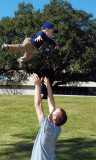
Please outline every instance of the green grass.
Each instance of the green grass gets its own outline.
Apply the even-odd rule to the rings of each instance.
[[[66,124],[62,127],[62,132],[59,138],[56,148],[56,156],[57,160],[96,160],[96,98],[94,97],[80,97],[60,96],[56,96],[55,98],[56,104],[56,108],[61,107],[59,108],[64,108],[66,111],[68,116],[68,120]],[[34,106],[34,97],[32,96],[20,96],[0,95],[0,160],[17,160],[15,159],[22,160],[30,160],[32,148],[35,138],[39,129],[39,127],[37,118]],[[48,111],[47,100],[43,100],[43,104],[44,112],[46,116],[48,115]]]

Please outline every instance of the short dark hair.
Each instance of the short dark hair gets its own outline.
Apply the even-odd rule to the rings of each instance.
[[[61,112],[59,116],[57,116],[56,124],[54,125],[59,126],[60,126],[65,124],[67,120],[67,115],[64,109],[60,108],[60,112]]]

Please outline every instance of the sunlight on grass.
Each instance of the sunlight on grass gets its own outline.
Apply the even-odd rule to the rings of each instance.
[[[59,96],[55,96],[56,106],[57,107],[64,108],[66,111],[68,116],[68,120],[66,124],[62,127],[62,132],[59,138],[56,149],[56,154],[57,160],[96,160],[96,98],[94,97],[79,97]],[[0,142],[1,140],[0,147],[0,159],[3,160],[17,160],[15,159],[24,160],[30,160],[32,148],[35,138],[39,129],[38,119],[37,118],[34,106],[34,97],[32,96],[22,96],[0,95]],[[43,104],[44,112],[47,117],[48,114],[48,109],[47,100],[43,100]]]

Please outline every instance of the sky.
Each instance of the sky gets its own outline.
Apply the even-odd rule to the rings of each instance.
[[[31,3],[32,3],[35,10],[40,9],[42,10],[44,5],[47,4],[51,3],[50,2],[50,0],[4,0],[0,0],[0,19],[1,21],[2,17],[4,17],[8,16],[12,18],[13,16],[14,18],[14,11],[17,11],[18,9],[18,4],[23,2],[23,1],[26,3],[24,4]],[[87,13],[91,13],[93,14],[93,18],[96,18],[96,0],[67,0],[67,2],[69,2],[72,6],[73,8],[78,10],[81,9],[87,12]]]

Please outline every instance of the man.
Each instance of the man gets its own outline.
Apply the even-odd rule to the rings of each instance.
[[[56,160],[55,153],[55,147],[58,137],[59,136],[61,131],[61,127],[60,126],[64,124],[67,120],[67,116],[65,111],[64,110],[59,108],[57,109],[55,109],[55,103],[52,91],[49,80],[46,76],[43,80],[43,84],[44,83],[47,89],[48,93],[48,101],[49,111],[50,113],[48,119],[49,117],[49,121],[45,115],[44,114],[42,106],[42,102],[40,90],[41,83],[42,79],[40,79],[36,73],[33,73],[32,75],[33,81],[35,85],[35,107],[36,111],[40,126],[41,127],[38,133],[35,141],[34,144],[32,152],[31,160]]]

